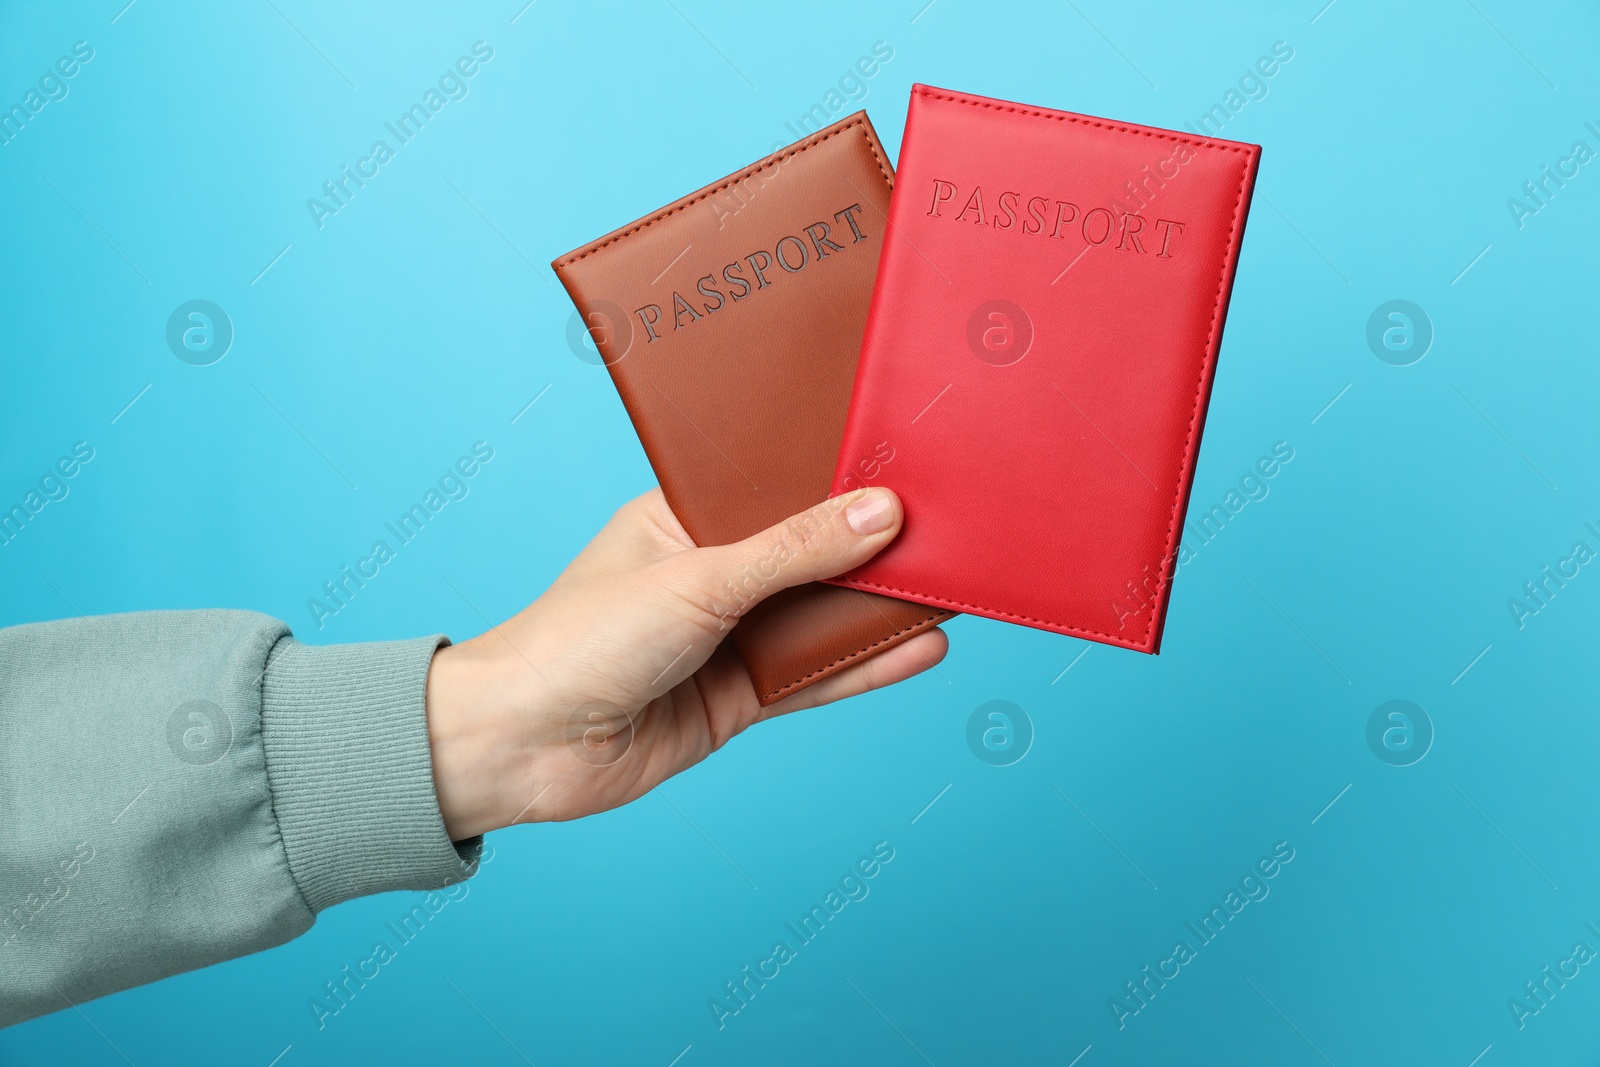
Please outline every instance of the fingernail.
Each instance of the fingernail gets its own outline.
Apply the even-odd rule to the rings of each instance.
[[[872,490],[847,506],[845,516],[849,525],[857,534],[864,535],[874,534],[888,528],[891,524],[893,517],[891,501],[887,493],[880,490]]]

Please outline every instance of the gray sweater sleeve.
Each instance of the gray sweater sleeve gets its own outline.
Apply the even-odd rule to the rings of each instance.
[[[474,874],[482,838],[454,845],[447,836],[434,791],[424,703],[426,672],[442,638],[317,648],[297,643],[282,622],[244,611],[194,611],[108,615],[0,630],[0,1026],[57,1010],[109,993],[280,944],[308,930],[318,912],[353,897],[390,890],[439,888]]]

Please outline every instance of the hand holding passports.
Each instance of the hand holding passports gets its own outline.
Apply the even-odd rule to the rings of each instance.
[[[963,611],[1155,653],[1157,649],[1221,333],[1260,148],[921,87],[913,88],[897,183],[863,112],[556,261],[554,267],[590,328],[670,503],[697,544],[722,544],[747,536],[823,499],[869,483],[893,488],[907,515],[900,538],[863,567],[834,581],[786,591],[761,603],[731,631],[764,705]]]
[[[860,113],[557,260],[553,265],[597,343],[670,506],[697,545],[725,544],[754,534],[828,498],[887,216],[892,177],[887,160],[865,115]],[[763,706],[948,619],[950,612],[849,588],[812,584],[776,593],[750,610],[731,630]],[[746,587],[727,590],[725,610],[739,609],[772,575],[750,574]]]

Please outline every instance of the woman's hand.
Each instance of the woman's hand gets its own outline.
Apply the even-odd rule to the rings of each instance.
[[[935,665],[948,650],[944,632],[934,628],[763,709],[739,655],[723,638],[750,602],[734,606],[722,591],[747,566],[759,569],[778,561],[778,575],[760,595],[842,573],[863,563],[890,542],[901,528],[902,510],[892,491],[872,487],[832,499],[744,541],[721,547],[696,548],[656,489],[623,506],[544,594],[514,618],[480,636],[437,652],[427,682],[427,710],[436,788],[447,829],[456,841],[513,823],[572,819],[621,806],[700,761],[757,721],[889,685]]]

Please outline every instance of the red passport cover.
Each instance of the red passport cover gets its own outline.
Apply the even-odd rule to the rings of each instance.
[[[902,532],[886,550],[836,583],[1147,652],[1157,652],[1235,267],[1261,148],[914,85],[912,91],[893,199],[833,492],[879,483],[899,492],[907,514]]]

